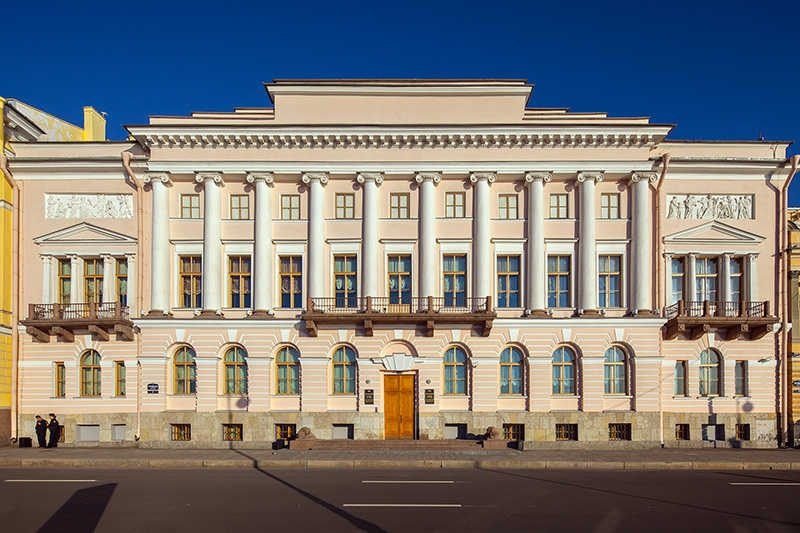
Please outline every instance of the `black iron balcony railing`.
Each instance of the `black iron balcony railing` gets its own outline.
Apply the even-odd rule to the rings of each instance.
[[[757,339],[764,336],[773,329],[773,325],[778,319],[770,314],[770,301],[691,301],[679,300],[678,302],[665,308],[664,316],[668,320],[664,327],[664,338],[673,340],[681,332],[687,333],[690,339],[697,339],[712,328],[723,328],[727,329],[726,338],[730,340],[736,339],[743,333],[749,333],[751,339]]]
[[[130,318],[129,307],[118,302],[102,302],[104,303],[42,304],[29,304],[28,318],[20,323],[26,326],[26,331],[41,342],[50,342],[50,337],[54,335],[67,342],[72,342],[76,332],[87,331],[100,340],[107,341],[112,334],[117,334],[125,340],[134,340],[133,324]]]

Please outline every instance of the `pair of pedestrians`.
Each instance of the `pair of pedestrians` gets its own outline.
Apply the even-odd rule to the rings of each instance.
[[[42,417],[38,415],[36,417],[36,431],[38,442],[40,448],[56,448],[59,436],[59,423],[54,413],[50,413],[49,416],[50,419],[49,423],[42,419]],[[49,442],[47,442],[46,435],[47,430],[50,429]]]

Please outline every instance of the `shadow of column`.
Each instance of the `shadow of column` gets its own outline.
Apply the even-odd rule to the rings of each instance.
[[[40,533],[75,531],[89,532],[95,530],[108,504],[117,485],[116,483],[111,483],[78,490],[60,507],[38,531]]]

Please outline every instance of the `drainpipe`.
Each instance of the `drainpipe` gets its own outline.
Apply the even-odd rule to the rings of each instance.
[[[661,207],[661,186],[666,175],[671,157],[669,153],[665,153],[662,157],[662,170],[658,181],[655,187],[656,191],[655,200],[655,216],[657,217],[656,230],[656,242],[655,251],[656,255],[654,263],[656,266],[655,272],[656,278],[656,308],[663,308],[661,298],[661,285],[662,281],[661,266],[661,262],[663,255],[663,244],[661,235],[662,231]],[[659,396],[660,438],[661,448],[665,447],[664,434],[663,389],[663,361],[659,368],[660,377]],[[660,333],[658,337],[659,347],[659,354],[663,354],[662,337]]]
[[[790,393],[789,359],[791,355],[789,351],[788,321],[789,315],[788,272],[788,253],[789,249],[788,236],[788,189],[797,170],[800,159],[800,155],[794,155],[788,161],[791,166],[788,176],[781,189],[781,237],[780,272],[779,281],[781,305],[781,347],[783,356],[781,362],[779,380],[780,401],[778,405],[780,410],[781,429],[780,442],[785,446],[789,446],[788,438],[789,434],[789,417],[788,408]]]
[[[132,154],[127,151],[122,151],[121,156],[123,166],[135,187],[136,187],[137,209],[137,242],[136,247],[137,251],[136,262],[136,292],[137,290],[136,301],[139,309],[143,309],[143,281],[143,276],[138,274],[142,272],[142,255],[143,223],[143,206],[142,202],[143,188],[130,165]],[[137,335],[137,394],[137,423],[135,437],[135,441],[140,441],[141,419],[141,364],[140,360],[141,348],[141,331]]]
[[[19,375],[18,369],[19,353],[19,335],[18,326],[20,303],[20,279],[21,274],[20,265],[20,236],[22,232],[22,223],[20,212],[22,193],[18,185],[8,167],[8,158],[5,154],[5,139],[3,134],[0,144],[0,170],[5,176],[12,188],[12,274],[12,316],[11,320],[12,338],[12,363],[10,428],[12,444],[18,440],[18,421],[19,389],[18,385]],[[2,123],[4,100],[0,98],[0,131],[4,127]]]

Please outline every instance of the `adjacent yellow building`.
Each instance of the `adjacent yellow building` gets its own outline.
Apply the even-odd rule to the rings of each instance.
[[[0,173],[2,180],[0,195],[0,279],[0,446],[7,445],[15,435],[16,421],[12,421],[12,412],[15,407],[15,369],[16,337],[14,333],[17,318],[14,307],[16,261],[14,204],[15,186],[12,173],[8,169],[8,160],[15,156],[14,145],[18,143],[50,141],[105,141],[105,120],[101,113],[88,106],[84,108],[84,128],[81,128],[15,99],[0,98],[0,114],[3,120],[0,129]]]

